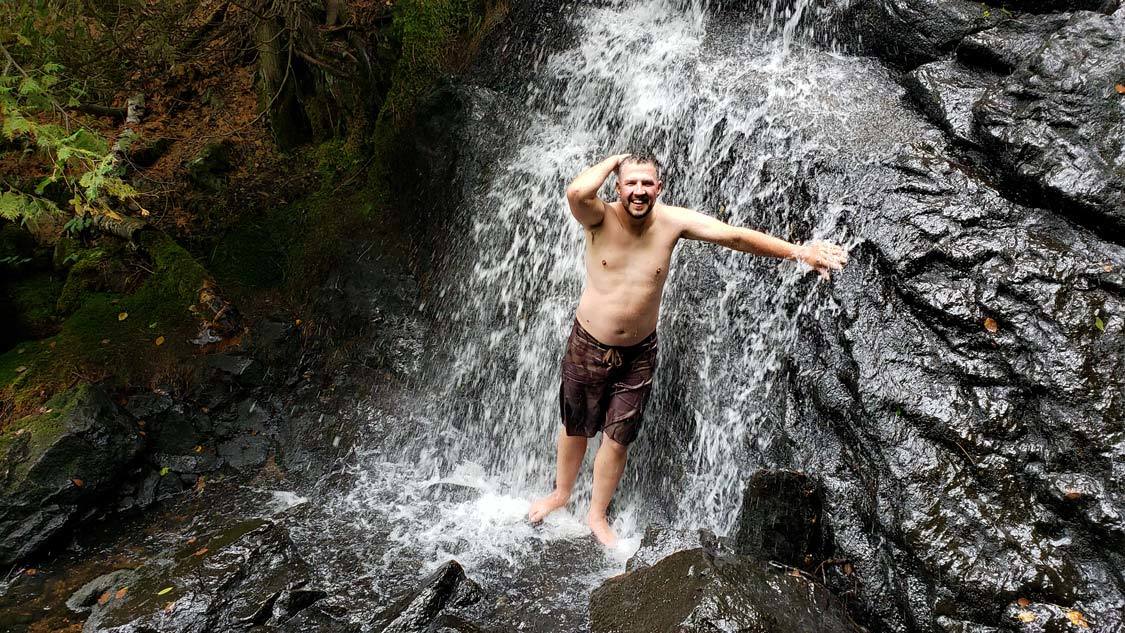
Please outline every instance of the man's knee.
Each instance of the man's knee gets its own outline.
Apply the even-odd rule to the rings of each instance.
[[[602,440],[602,444],[603,448],[616,454],[621,455],[625,455],[628,450],[628,445],[622,443],[603,433]]]

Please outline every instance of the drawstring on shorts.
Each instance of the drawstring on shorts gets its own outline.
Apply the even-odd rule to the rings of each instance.
[[[613,347],[608,348],[603,356],[602,360],[607,366],[615,368],[623,366],[623,359],[618,349]]]

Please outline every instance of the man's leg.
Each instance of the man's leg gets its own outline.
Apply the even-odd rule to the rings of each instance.
[[[564,427],[560,427],[557,445],[557,457],[555,489],[551,494],[534,502],[529,511],[529,520],[533,523],[538,523],[551,512],[566,505],[570,498],[582,462],[586,451],[588,437],[580,436],[568,436]]]
[[[614,440],[603,433],[600,447],[596,455],[593,472],[593,488],[590,508],[587,517],[588,524],[597,539],[605,546],[613,546],[616,542],[616,536],[610,527],[606,517],[606,511],[622,475],[626,462],[628,447]]]

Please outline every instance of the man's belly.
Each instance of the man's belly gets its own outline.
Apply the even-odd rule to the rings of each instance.
[[[599,341],[607,345],[620,346],[630,346],[641,341],[656,329],[659,311],[660,293],[622,293],[606,294],[587,287],[583,293],[578,306],[576,317],[584,328]]]

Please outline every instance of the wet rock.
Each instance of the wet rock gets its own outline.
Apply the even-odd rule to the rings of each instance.
[[[96,604],[83,629],[84,633],[105,632],[175,631],[184,633],[241,629],[256,625],[275,627],[290,620],[325,596],[324,592],[308,586],[309,567],[299,555],[284,528],[269,522],[249,521],[238,524],[155,560],[137,570],[137,578],[124,595],[114,596],[103,605]]]
[[[646,528],[637,551],[626,562],[626,572],[631,572],[651,566],[675,552],[702,547],[709,556],[714,556],[720,553],[732,554],[734,551],[728,551],[716,536],[708,530],[683,530],[661,525],[651,525]]]
[[[249,356],[237,354],[224,354],[211,355],[207,361],[208,366],[214,368],[223,375],[238,382],[243,385],[252,387],[261,385],[265,374],[265,369],[261,363]]]
[[[79,613],[89,612],[94,606],[102,595],[107,592],[114,592],[122,587],[127,587],[135,581],[136,573],[130,569],[122,569],[105,574],[90,581],[75,591],[66,602],[66,606],[73,611]]]
[[[427,485],[423,491],[424,498],[433,501],[444,501],[456,503],[461,503],[475,499],[481,495],[481,489],[472,486],[450,482],[439,482]]]
[[[733,537],[733,548],[739,554],[762,560],[774,561],[812,571],[830,556],[830,539],[824,528],[824,489],[816,479],[803,473],[788,471],[760,470],[752,475],[745,489],[740,515]]]
[[[990,87],[1001,79],[997,76],[972,70],[953,60],[943,60],[921,66],[908,74],[904,82],[909,93],[925,114],[935,123],[955,139],[969,145],[975,145],[973,107],[982,97]]]
[[[966,0],[890,0],[875,2],[860,0],[849,0],[836,4],[833,8],[835,19],[841,21],[841,31],[858,37],[857,47],[867,52],[873,53],[890,62],[910,68],[940,59],[956,48],[959,42],[967,36],[997,24],[1004,18],[1002,12],[989,10],[979,3]]]
[[[33,553],[85,512],[100,497],[114,490],[141,448],[141,440],[130,419],[96,386],[82,385],[49,400],[45,413],[17,420],[6,427],[0,435],[0,563],[10,564]]]
[[[236,469],[241,469],[260,466],[265,463],[269,455],[270,443],[264,436],[240,436],[219,444],[217,448],[218,457],[222,459],[226,465]]]
[[[1043,45],[1048,37],[1064,25],[1070,18],[1072,14],[1045,14],[1041,15],[1023,15],[1005,20],[994,27],[973,34],[963,39],[957,48],[957,57],[966,64],[988,68],[1003,74],[1009,74],[1037,52]]]
[[[939,630],[938,618],[959,622],[957,631],[998,625],[1006,604],[1021,596],[1080,610],[1112,629],[1124,626],[1125,588],[1114,575],[1124,562],[1117,508],[1125,507],[1118,456],[1125,454],[1119,413],[1125,388],[1125,338],[1120,335],[1125,307],[1125,250],[1049,211],[1017,205],[1004,198],[941,149],[920,144],[886,161],[857,196],[855,214],[847,221],[862,241],[833,291],[843,313],[800,340],[793,361],[800,367],[790,402],[794,422],[785,433],[810,458],[801,467],[821,477],[826,487],[826,508],[835,536],[836,556],[853,563],[864,617],[891,631]]]
[[[300,345],[300,338],[297,334],[297,330],[293,320],[278,316],[262,320],[252,330],[252,348],[254,357],[261,360],[267,367],[284,366],[296,363],[295,356]]]
[[[861,632],[827,590],[804,577],[784,574],[762,562],[741,558],[710,557],[700,548],[675,553],[652,566],[611,578],[591,595],[591,630],[595,633],[679,633],[732,630],[754,633]]]
[[[1089,226],[1104,227],[1103,234],[1120,234],[1125,228],[1125,98],[1116,88],[1123,81],[1121,60],[1125,58],[1125,8],[1111,15],[1078,13],[1054,33],[1008,77],[986,95],[974,110],[980,138],[1009,180],[1011,190],[1030,188],[1075,219]]]
[[[419,588],[399,601],[364,628],[365,633],[420,633],[450,629],[470,633],[473,625],[465,612],[481,601],[484,594],[478,585],[465,576],[463,568],[456,561],[451,560],[425,579]]]

